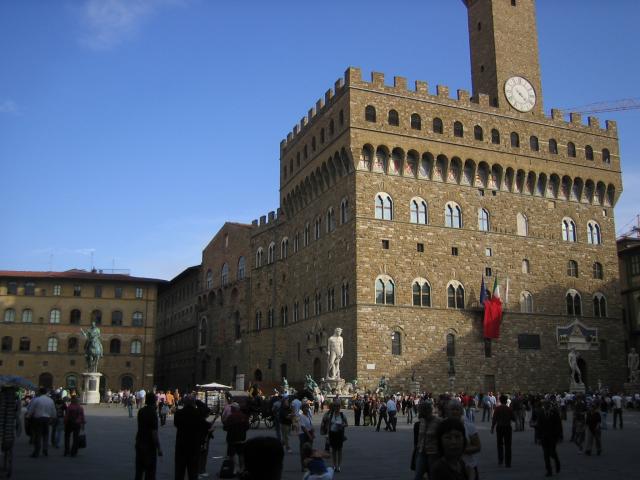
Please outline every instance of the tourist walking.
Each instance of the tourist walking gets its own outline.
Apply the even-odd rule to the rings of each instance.
[[[438,447],[436,431],[440,421],[433,413],[433,403],[430,401],[423,401],[418,406],[418,421],[414,426],[414,436],[415,480],[423,480],[425,473],[429,472],[429,478],[433,480],[433,467],[438,457]]]
[[[67,407],[60,393],[55,397],[54,403],[56,411],[56,417],[54,422],[52,425],[51,438],[51,442],[52,446],[56,449],[60,447],[60,441],[64,428],[64,418]]]
[[[235,471],[239,472],[244,469],[244,459],[242,454],[241,445],[246,439],[246,434],[250,427],[249,418],[241,411],[238,403],[232,402],[230,405],[230,413],[223,422],[223,428],[226,432],[227,452],[227,457],[235,462],[235,457],[238,456],[238,467]]]
[[[601,427],[601,430],[607,430],[607,414],[608,416],[610,398],[606,396],[602,396],[600,400]]]
[[[504,464],[507,468],[511,468],[512,451],[511,453],[512,441],[512,429],[511,422],[515,422],[515,417],[512,409],[507,405],[508,397],[505,395],[499,395],[500,405],[494,409],[491,430],[492,435],[496,431],[498,458],[499,465]]]
[[[354,421],[354,425],[356,426],[360,426],[360,422],[363,409],[363,401],[359,394],[357,394],[355,399],[353,403]]]
[[[86,422],[83,408],[79,403],[77,396],[73,395],[70,403],[66,410],[64,420],[64,456],[69,455],[74,458],[77,454],[79,446],[79,439],[80,431],[83,430]]]
[[[397,423],[397,414],[398,412],[397,407],[397,403],[393,396],[387,402],[387,410],[389,430],[395,432]]]
[[[302,470],[304,473],[305,467],[304,461],[305,459],[304,454],[305,444],[309,444],[312,448],[314,442],[315,434],[312,422],[312,418],[310,412],[309,404],[306,402],[302,404],[298,417],[299,417],[299,424],[300,430],[299,434],[300,452],[300,457]]]
[[[586,442],[585,455],[591,455],[592,447],[594,440],[595,440],[597,455],[600,455],[602,450],[601,441],[601,417],[598,404],[594,402],[591,407],[586,416]]]
[[[384,399],[380,403],[378,407],[378,420],[377,424],[376,431],[379,432],[382,421],[384,420],[385,424],[385,431],[390,431],[390,429],[387,414],[387,404]]]
[[[479,480],[478,464],[479,458],[479,453],[481,449],[481,444],[478,432],[475,424],[464,415],[464,411],[461,404],[456,400],[451,400],[449,404],[449,417],[460,420],[464,425],[466,441],[466,446],[462,458],[463,461],[467,467],[469,479]]]
[[[557,452],[556,446],[563,438],[562,420],[559,412],[556,408],[552,408],[550,401],[544,401],[542,409],[538,410],[536,416],[536,426],[537,434],[543,450],[543,454],[546,472],[546,476],[552,476],[551,458],[555,464],[556,473],[560,472],[560,461]]]
[[[620,429],[623,429],[623,420],[622,416],[623,402],[622,393],[618,393],[611,398],[613,406],[613,429],[617,429],[617,422],[619,419]]]
[[[281,439],[282,443],[286,449],[287,453],[291,453],[292,449],[290,448],[289,439],[290,434],[292,426],[292,419],[293,415],[291,406],[289,402],[289,398],[286,397],[282,400],[280,408],[278,411],[278,418],[280,427],[281,435]]]
[[[39,456],[41,448],[44,456],[48,456],[49,430],[49,425],[52,420],[56,419],[56,409],[53,400],[48,396],[46,388],[40,388],[38,396],[30,402],[26,415],[30,420],[30,426],[33,437],[34,445],[34,449],[31,457],[35,458]]]
[[[335,401],[331,406],[330,410],[323,416],[321,427],[321,435],[328,435],[328,439],[331,450],[333,463],[333,467],[336,472],[340,472],[342,461],[342,455],[343,445],[345,438],[345,428],[348,426],[346,417],[341,411],[340,401]]]
[[[183,408],[177,411],[174,417],[174,424],[177,430],[176,434],[174,468],[175,466],[175,480],[183,480],[186,471],[189,480],[196,480],[198,477],[198,467],[200,448],[205,435],[213,428],[209,424],[203,417],[196,407],[194,398],[186,395],[183,399]]]
[[[135,480],[155,480],[156,476],[157,457],[162,455],[158,434],[158,416],[156,410],[155,395],[151,392],[145,395],[145,406],[138,411],[137,420],[137,424],[138,428],[135,443]],[[67,442],[65,440],[65,449],[66,449]],[[76,444],[74,435],[74,446]]]

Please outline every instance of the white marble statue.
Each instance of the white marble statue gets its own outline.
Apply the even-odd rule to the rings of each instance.
[[[576,382],[578,384],[582,384],[582,376],[581,371],[577,363],[578,355],[573,347],[569,352],[568,357],[568,362],[571,369],[571,376],[572,382]],[[577,377],[577,382],[576,380]]]
[[[635,349],[632,347],[627,359],[627,365],[629,369],[629,381],[633,383],[638,382],[638,378],[639,374],[638,370],[640,362],[639,356]]]
[[[343,356],[343,347],[342,328],[336,328],[333,335],[328,340],[328,348],[327,352],[328,356],[327,379],[335,380],[340,378],[340,361]]]

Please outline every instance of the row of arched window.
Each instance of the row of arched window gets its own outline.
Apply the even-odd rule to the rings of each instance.
[[[293,253],[299,252],[301,241],[304,248],[311,243],[313,233],[313,240],[318,240],[322,237],[323,233],[330,234],[337,228],[336,212],[332,206],[327,208],[324,216],[318,215],[313,222],[313,232],[311,222],[306,222],[301,236],[300,232],[296,232],[292,240],[293,246]],[[275,262],[277,258],[286,259],[289,254],[290,238],[286,236],[280,242],[279,257],[277,257],[276,242],[272,241],[267,248],[266,257],[263,247],[259,247],[256,251],[255,265],[257,269],[266,264],[271,264]],[[340,205],[339,220],[340,225],[346,224],[349,219],[349,203],[348,198],[344,197],[341,201]]]
[[[410,114],[409,124],[411,129],[419,131],[423,129],[423,124],[421,116],[416,113]],[[454,121],[452,125],[452,130],[454,137],[463,138],[467,135],[463,123],[459,121]],[[435,117],[432,121],[432,132],[435,134],[445,134],[445,125],[441,118]],[[387,123],[391,126],[400,126],[400,116],[396,110],[390,109],[387,115]],[[365,106],[365,120],[369,122],[377,122],[377,117],[376,108],[371,105]],[[520,134],[512,131],[509,135],[509,144],[513,149],[521,149],[521,141]],[[485,142],[485,133],[483,127],[476,124],[473,128],[473,137],[475,141]],[[501,145],[501,135],[499,129],[493,128],[487,138],[493,145]],[[533,152],[540,152],[540,141],[537,136],[533,135],[529,137],[529,150]],[[557,139],[551,138],[548,141],[548,153],[554,155],[560,154]],[[577,158],[577,148],[574,142],[569,141],[566,146],[566,156],[572,158]],[[594,148],[590,145],[585,145],[584,150],[585,159],[593,161],[595,159],[594,154]],[[601,150],[602,163],[611,163],[611,153],[606,147]]]
[[[67,353],[78,353],[80,349],[78,337],[71,337],[67,339]],[[120,339],[115,338],[110,340],[108,352],[112,354],[121,354],[122,344]],[[1,352],[9,352],[13,351],[13,338],[10,336],[3,336],[1,343]],[[18,345],[18,351],[23,352],[27,352],[31,351],[31,342],[30,337],[20,337]],[[47,339],[47,352],[59,352],[59,341],[57,337],[52,336]],[[132,340],[130,344],[129,354],[142,354],[142,342],[139,340]]]
[[[325,127],[320,127],[319,134],[320,145],[323,145],[327,139],[326,131],[328,134],[328,138],[332,138],[336,131],[335,122],[333,118],[330,118],[325,131]],[[309,155],[308,146],[305,144],[302,148],[302,150],[297,152],[295,158],[295,164],[296,168],[299,168],[301,164],[301,160],[307,160]],[[293,173],[294,169],[294,160],[292,156],[289,160],[288,169],[287,168],[286,161],[283,170],[284,179],[286,179],[288,175]],[[315,152],[317,148],[316,137],[312,136],[310,141],[311,147],[311,153]],[[341,109],[338,114],[338,123],[341,128],[344,124],[344,113]]]
[[[229,266],[226,261],[222,266],[220,272],[220,285],[224,287],[230,284],[230,273]],[[236,276],[236,280],[239,281],[243,280],[245,277],[245,259],[242,255],[238,260],[237,265]],[[205,281],[206,289],[212,289],[214,286],[214,277],[212,269],[208,269],[206,273]]]
[[[384,192],[379,192],[375,195],[374,204],[374,215],[377,220],[394,220],[394,203],[390,195]],[[409,204],[409,219],[411,223],[429,225],[428,203],[420,197],[413,197]],[[462,209],[456,202],[447,202],[444,211],[444,226],[450,228],[463,228],[463,215]],[[577,242],[576,223],[569,217],[564,217],[561,224],[562,240],[570,242]],[[601,228],[597,222],[590,220],[587,224],[587,244],[598,245],[602,243]],[[477,215],[478,231],[490,232],[490,212],[485,208],[479,208]],[[528,218],[523,213],[516,213],[516,228],[518,236],[528,236]]]
[[[52,324],[60,324],[62,319],[62,310],[58,308],[52,308],[49,313],[48,322]],[[80,325],[82,322],[82,312],[78,309],[72,309],[69,313],[69,323],[73,325]],[[116,326],[123,326],[123,311],[115,310],[111,312],[111,325]],[[136,310],[131,317],[131,326],[139,327],[144,325],[144,316],[142,312]],[[9,308],[4,311],[3,321],[7,323],[15,322],[17,318],[16,309]],[[102,324],[103,319],[103,315],[101,310],[96,309],[91,312],[90,317],[90,322],[94,322],[98,325]],[[21,318],[22,323],[33,323],[33,311],[30,309],[22,309]]]

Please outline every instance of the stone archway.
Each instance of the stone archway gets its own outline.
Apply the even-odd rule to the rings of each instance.
[[[51,373],[45,372],[41,374],[40,374],[38,382],[39,386],[47,389],[51,389],[53,386],[53,377]]]

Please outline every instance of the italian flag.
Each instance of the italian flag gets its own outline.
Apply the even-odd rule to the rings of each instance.
[[[495,277],[491,298],[486,299],[484,303],[484,317],[483,322],[484,338],[495,339],[499,338],[501,319],[502,321],[502,303],[500,295],[500,285],[497,276]]]

